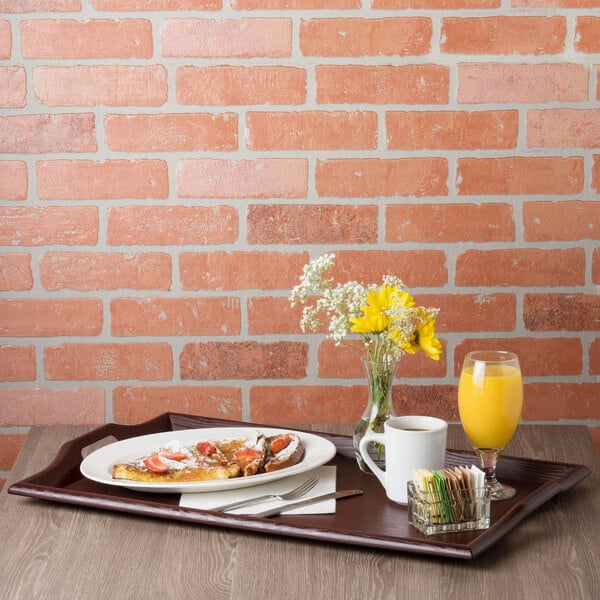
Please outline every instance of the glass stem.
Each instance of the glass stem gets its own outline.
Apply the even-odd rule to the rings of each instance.
[[[482,469],[485,472],[486,484],[494,489],[500,485],[498,482],[496,475],[496,467],[499,456],[499,450],[475,449],[481,463]]]

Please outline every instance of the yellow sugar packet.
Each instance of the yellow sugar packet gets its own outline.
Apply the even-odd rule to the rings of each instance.
[[[418,492],[422,499],[425,505],[436,507],[439,511],[439,504],[440,499],[434,477],[433,473],[427,469],[417,469],[410,472]],[[432,514],[430,518],[432,522],[437,523],[441,522],[439,513],[437,510],[438,514]]]
[[[429,470],[425,469],[416,469],[411,471],[411,475],[414,482],[420,492],[429,492],[430,490],[432,478],[432,474]]]

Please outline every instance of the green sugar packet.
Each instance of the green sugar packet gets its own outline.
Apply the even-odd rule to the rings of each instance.
[[[440,521],[443,523],[451,523],[454,521],[452,512],[451,501],[448,491],[446,479],[443,474],[438,471],[434,471],[432,473],[437,493],[439,497],[439,505]]]

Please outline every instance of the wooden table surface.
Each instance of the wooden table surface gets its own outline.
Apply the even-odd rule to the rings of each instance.
[[[44,469],[56,455],[61,445],[92,428],[69,426],[33,427],[0,496],[0,598],[10,600],[194,599],[203,600],[236,599],[344,600],[363,599],[476,599],[576,600],[600,598],[600,558],[599,459],[586,427],[563,425],[521,425],[507,451],[509,455],[588,465],[593,474],[571,490],[550,500],[488,551],[471,561],[417,555],[258,534],[72,506],[7,494],[9,485]],[[448,445],[453,448],[468,448],[460,426],[450,425]],[[349,425],[319,426],[315,430],[349,434]]]

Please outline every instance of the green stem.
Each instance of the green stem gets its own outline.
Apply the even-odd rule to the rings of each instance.
[[[367,371],[367,375],[369,387],[369,419],[368,428],[374,431],[380,430],[387,419],[389,415],[391,400],[390,394],[397,362],[393,360],[375,361],[371,361],[365,360],[365,367]],[[380,460],[383,449],[383,444],[373,443],[373,447],[377,446],[377,459]]]

